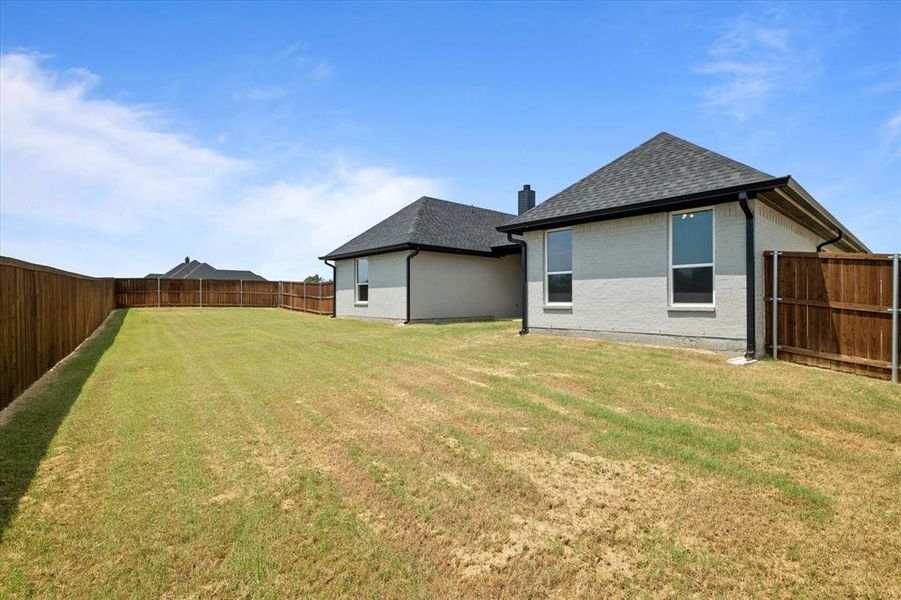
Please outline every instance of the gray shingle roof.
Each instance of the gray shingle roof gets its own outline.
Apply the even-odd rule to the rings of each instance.
[[[156,274],[148,274],[145,278],[149,278],[198,279],[240,280],[257,281],[266,281],[266,279],[248,270],[231,270],[217,269],[207,263],[194,260],[180,263],[165,273],[160,275]]]
[[[510,221],[515,215],[429,197],[422,197],[321,258],[327,259],[362,255],[376,251],[420,246],[459,252],[491,254],[499,250],[517,247],[507,240],[505,234],[499,233],[496,228]]]
[[[658,200],[764,181],[774,179],[770,175],[667,133],[662,132],[511,221],[508,225],[519,225],[549,219],[560,218]]]

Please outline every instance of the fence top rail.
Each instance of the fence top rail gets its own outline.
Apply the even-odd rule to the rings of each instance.
[[[0,256],[0,266],[7,266],[40,272],[43,272],[71,277],[95,281],[112,280],[112,277],[95,277],[68,271],[44,265],[29,262],[5,256]]]
[[[778,251],[779,255],[784,257],[815,258],[845,260],[862,260],[891,261],[894,254],[876,254],[854,253],[808,252],[792,251]],[[769,250],[762,253],[767,257],[772,257],[773,251]]]

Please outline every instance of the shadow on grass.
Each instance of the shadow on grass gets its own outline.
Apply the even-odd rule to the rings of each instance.
[[[17,509],[20,500],[28,488],[58,428],[67,415],[99,361],[115,340],[128,310],[117,310],[109,318],[101,331],[61,365],[47,374],[24,393],[27,397],[25,406],[0,429],[0,542],[4,538],[4,534]]]

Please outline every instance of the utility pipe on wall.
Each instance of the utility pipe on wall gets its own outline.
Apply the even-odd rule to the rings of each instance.
[[[418,249],[417,249],[411,252],[406,258],[406,317],[405,324],[409,324],[411,320],[411,259],[420,253]]]
[[[521,277],[522,295],[521,299],[522,307],[522,322],[520,335],[524,335],[529,333],[528,322],[528,301],[527,244],[525,239],[514,238],[511,233],[507,233],[507,237],[508,241],[519,245],[521,252]]]
[[[331,318],[336,318],[337,292],[336,263],[331,263],[330,264],[328,260],[324,260],[325,264],[331,268],[333,272],[332,283],[333,286],[332,303],[333,304]]]
[[[755,287],[756,281],[754,228],[754,216],[748,205],[748,194],[742,191],[739,195],[739,203],[745,216],[746,276],[746,351],[745,355],[746,359],[751,360],[755,358],[756,350],[756,291]]]
[[[826,240],[816,246],[816,252],[821,252],[823,247],[827,245],[833,244],[839,242],[843,237],[843,230],[839,229],[836,237]]]

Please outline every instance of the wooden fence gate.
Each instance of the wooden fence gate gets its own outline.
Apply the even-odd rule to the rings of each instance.
[[[803,252],[765,252],[766,348],[774,358],[898,381],[899,326],[899,291],[901,280],[897,255],[819,253]]]

